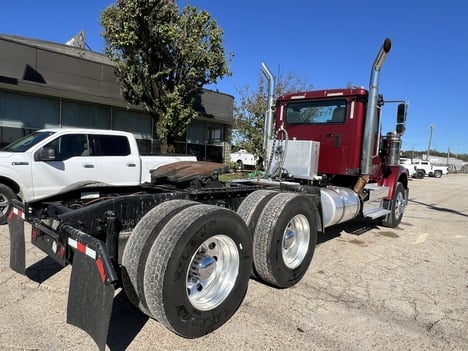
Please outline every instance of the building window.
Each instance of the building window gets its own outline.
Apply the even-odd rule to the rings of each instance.
[[[112,129],[117,130],[127,131],[133,133],[137,139],[152,139],[152,121],[151,116],[142,112],[132,111],[128,110],[124,110],[113,108],[112,113]]]
[[[107,129],[111,129],[111,109],[109,106],[88,104],[64,100],[62,101],[62,119],[61,121],[62,127],[79,127],[86,128]]]
[[[223,141],[224,138],[223,133],[224,128],[223,125],[219,124],[213,124],[209,123],[208,125],[207,123],[207,131],[208,137],[207,144],[214,145],[220,145]]]
[[[58,127],[60,122],[59,120],[60,114],[60,103],[58,99],[45,98],[33,96],[0,91],[0,126],[9,127],[31,129],[38,129],[50,127]]]
[[[187,143],[196,144],[205,144],[206,134],[206,123],[202,121],[195,120],[191,122],[192,123],[188,126],[187,135]]]

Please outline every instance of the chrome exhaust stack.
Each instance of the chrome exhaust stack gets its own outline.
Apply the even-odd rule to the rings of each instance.
[[[380,70],[391,48],[391,39],[386,38],[373,64],[369,86],[369,92],[367,110],[367,114],[365,123],[361,163],[361,176],[372,174],[372,162],[373,152],[375,145],[375,133],[380,133],[378,121],[378,90],[379,86]]]
[[[275,81],[273,75],[267,66],[263,61],[261,64],[262,68],[262,72],[267,80],[268,84],[267,109],[265,114],[264,129],[263,142],[264,156],[264,160],[268,160],[271,154],[270,145],[269,141],[271,140],[273,133],[273,110],[272,112],[275,87]]]

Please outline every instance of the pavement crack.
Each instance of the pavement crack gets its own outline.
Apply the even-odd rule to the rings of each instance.
[[[427,324],[426,329],[429,333],[437,323],[440,322],[440,318],[439,320],[434,321],[436,322],[429,323]]]

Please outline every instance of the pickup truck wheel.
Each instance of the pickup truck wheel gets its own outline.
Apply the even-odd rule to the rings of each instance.
[[[130,301],[144,313],[151,316],[147,306],[144,294],[144,286],[143,282],[145,265],[151,246],[161,230],[165,225],[175,214],[188,207],[199,203],[187,200],[171,200],[158,205],[144,215],[134,228],[126,244],[122,258],[122,284],[127,296]]]
[[[304,195],[288,193],[280,193],[272,198],[266,205],[260,216],[255,230],[253,242],[254,246],[254,263],[255,271],[263,281],[279,288],[286,288],[292,286],[301,280],[308,268],[312,259],[317,239],[317,231],[315,209],[313,205]]]
[[[425,172],[422,170],[418,170],[416,174],[416,178],[420,179],[424,179],[425,175]]]
[[[252,242],[246,225],[236,213],[228,209],[210,205],[199,204],[182,210],[167,223],[155,240],[147,259],[144,277],[144,290],[147,304],[152,316],[170,330],[183,337],[192,338],[203,336],[218,328],[231,318],[242,302],[246,293],[252,264]]]
[[[7,223],[7,219],[10,207],[9,201],[12,199],[16,199],[17,197],[14,192],[11,188],[3,184],[0,184],[0,224],[5,224]]]
[[[236,163],[237,165],[237,169],[239,170],[243,170],[244,168],[243,162],[240,160],[239,159]]]
[[[391,207],[391,213],[388,214],[382,222],[382,226],[393,228],[397,227],[400,223],[407,203],[406,194],[404,187],[401,183],[397,183],[396,189],[395,190]]]
[[[434,173],[434,177],[437,178],[441,178],[442,176],[442,171],[438,170],[435,170]]]

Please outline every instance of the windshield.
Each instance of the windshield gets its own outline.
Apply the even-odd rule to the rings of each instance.
[[[346,108],[346,100],[312,100],[310,101],[292,102],[287,105],[286,114],[286,122],[290,124],[318,124],[341,123],[345,122]]]
[[[15,141],[1,149],[1,151],[12,152],[24,152],[46,138],[55,133],[51,131],[41,131],[39,132],[34,132],[19,139]]]

